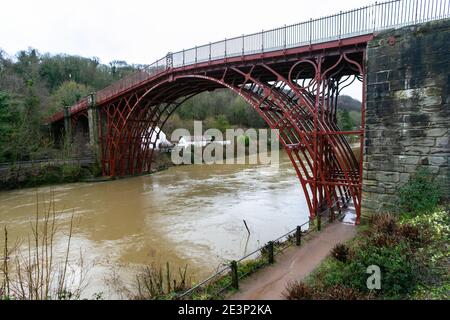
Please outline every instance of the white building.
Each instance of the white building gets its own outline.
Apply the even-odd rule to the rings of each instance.
[[[216,141],[211,138],[213,137],[207,136],[182,136],[179,140],[177,144],[180,148],[181,147],[185,148],[193,145],[199,147],[199,146],[204,147],[209,144],[211,143],[215,143],[223,145],[227,145],[232,143],[231,142],[227,140],[228,141]]]
[[[153,146],[155,146],[155,150],[158,150],[163,148],[167,148],[173,146],[173,144],[168,140],[166,135],[159,127],[155,127],[153,132],[151,132],[152,128],[149,128],[142,136],[142,148],[144,148],[149,142],[150,144],[149,148],[153,148]]]

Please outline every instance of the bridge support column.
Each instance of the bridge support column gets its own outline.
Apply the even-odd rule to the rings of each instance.
[[[70,114],[70,108],[69,106],[65,106],[63,110],[64,114],[64,128],[66,139],[72,139],[72,126]]]
[[[99,120],[98,109],[96,105],[95,98],[95,93],[91,93],[88,97],[88,107],[87,112],[88,116],[89,136],[89,140],[92,151],[93,157],[99,164],[101,160],[100,158],[99,137]]]
[[[380,33],[368,44],[367,59],[367,92],[365,158],[363,193],[364,213],[368,214],[389,211],[398,210],[398,189],[417,173],[418,169],[426,169],[444,188],[445,196],[450,198],[450,133],[449,129],[450,117],[450,57],[449,53],[450,33],[450,22],[448,19],[399,29],[393,29]]]

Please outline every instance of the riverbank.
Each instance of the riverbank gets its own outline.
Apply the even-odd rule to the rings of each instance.
[[[44,161],[21,163],[12,164],[8,167],[2,168],[0,175],[0,191],[28,188],[32,188],[62,184],[81,182],[102,182],[114,179],[113,178],[102,176],[100,165],[91,160],[72,160],[68,161],[60,160],[54,160],[52,161]],[[164,153],[156,153],[153,160],[153,167],[151,173],[155,173],[167,169],[174,165],[170,160],[170,154]]]
[[[10,231],[8,235],[11,243],[26,238],[30,231],[30,221],[34,221],[38,200],[40,216],[44,215],[50,198],[54,198],[54,205],[59,217],[60,230],[68,230],[70,223],[70,215],[74,215],[74,236],[71,243],[71,259],[76,260],[81,249],[84,253],[84,263],[93,265],[89,272],[89,284],[81,297],[90,299],[94,293],[104,292],[103,299],[116,299],[120,298],[104,280],[115,272],[125,283],[133,283],[135,276],[142,268],[151,265],[164,267],[168,261],[173,275],[178,275],[178,269],[188,265],[188,275],[195,282],[206,278],[227,262],[244,256],[302,223],[308,221],[308,209],[303,194],[298,188],[298,179],[287,154],[281,153],[279,167],[267,165],[187,165],[175,166],[154,174],[97,183],[72,183],[43,187],[0,192],[0,231],[6,225]],[[66,246],[64,235],[60,234],[55,240],[55,247],[57,251]],[[243,220],[247,222],[251,235],[247,232]],[[0,251],[3,249],[0,235]]]
[[[177,165],[172,160],[171,153],[157,151],[153,154],[151,171],[146,173],[116,177],[102,176],[102,170],[100,164],[91,159],[75,160],[44,160],[13,163],[11,165],[0,167],[0,191],[27,188],[33,188],[52,185],[81,182],[102,182],[117,179],[124,179],[139,176],[143,176],[156,173]],[[250,152],[248,144],[245,148],[245,155],[246,159],[255,153]],[[233,145],[234,159],[238,159],[237,145]],[[194,152],[191,148],[191,163],[194,164]],[[223,160],[226,156],[226,145],[223,148]],[[178,165],[192,165],[189,163],[184,163]],[[205,148],[203,146],[202,155]]]

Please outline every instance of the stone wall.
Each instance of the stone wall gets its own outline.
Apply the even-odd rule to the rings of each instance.
[[[397,189],[415,173],[419,166],[427,167],[444,185],[446,195],[450,196],[449,178],[450,156],[449,134],[450,114],[450,19],[425,24],[382,32],[378,34],[368,45],[366,57],[367,74],[366,111],[366,132],[363,183],[363,212],[379,212],[395,208]]]

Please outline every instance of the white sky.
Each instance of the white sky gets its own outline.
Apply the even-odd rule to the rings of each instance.
[[[113,60],[124,60],[130,63],[148,64],[163,56],[170,51],[175,51],[244,34],[251,33],[300,22],[308,19],[322,16],[374,3],[374,0],[246,0],[167,0],[155,1],[133,0],[78,0],[74,1],[40,0],[2,0],[0,6],[0,47],[12,56],[18,51],[32,46],[42,52],[75,54],[87,57],[99,57],[102,63],[107,63]]]

